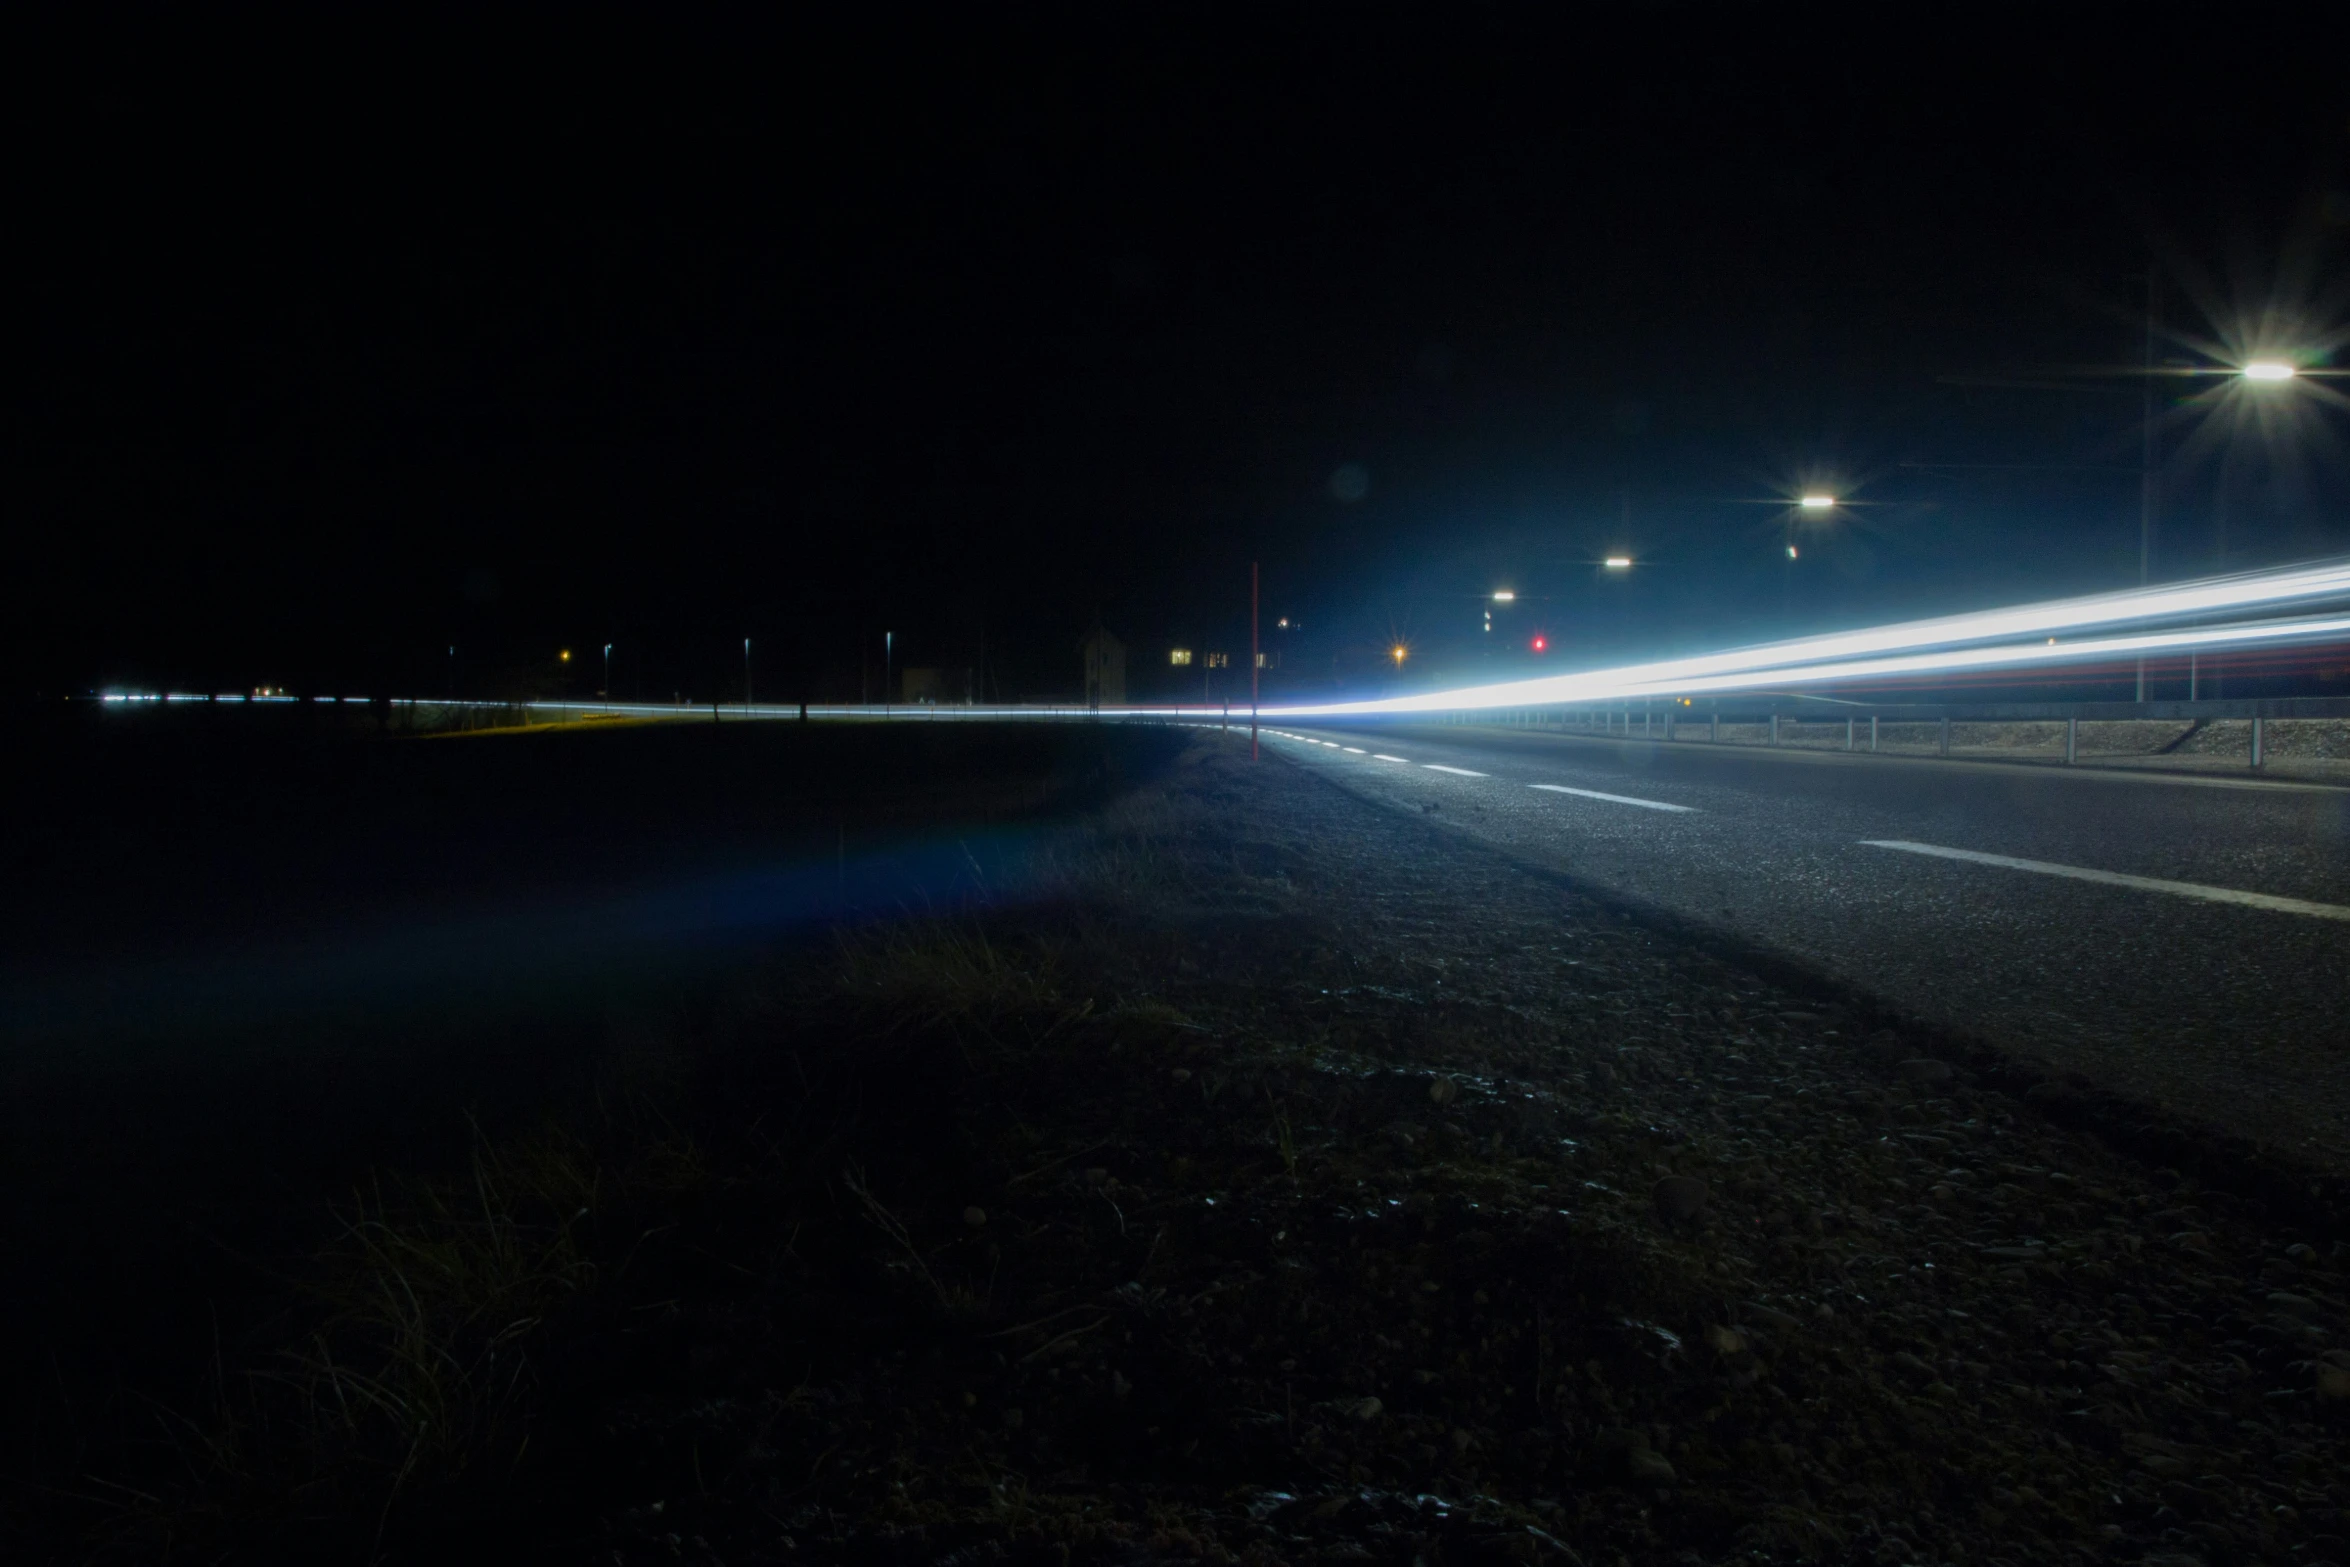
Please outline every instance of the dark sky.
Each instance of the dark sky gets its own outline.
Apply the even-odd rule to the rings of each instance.
[[[1508,639],[1540,624],[1569,656],[1601,656],[2135,580],[2138,406],[2133,362],[2148,264],[2160,273],[2169,357],[2191,358],[2268,306],[2298,352],[2332,353],[2344,328],[2350,137],[2344,30],[2321,9],[1812,11],[1711,7],[1374,10],[894,9],[862,31],[678,29],[644,18],[479,35],[463,26],[175,32],[154,21],[17,41],[9,161],[15,316],[7,614],[12,683],[49,690],[114,680],[438,690],[451,641],[478,682],[615,640],[620,686],[738,696],[740,638],[771,650],[774,687],[844,682],[887,627],[913,662],[973,663],[982,636],[1008,696],[1075,686],[1074,640],[1096,614],[1151,661],[1241,636],[1249,560],[1264,561],[1268,609],[1303,621],[1285,675],[1342,678],[1400,633],[1434,666],[1479,652],[1477,594],[1519,588]],[[2350,550],[2345,424],[2312,399],[2280,430],[2227,442],[2192,408],[2167,423],[2163,573],[2206,569],[2224,510],[2232,565]],[[1783,498],[1810,482],[1857,499],[1785,559]],[[1602,580],[1589,562],[1619,548],[1643,562],[1628,580]]]

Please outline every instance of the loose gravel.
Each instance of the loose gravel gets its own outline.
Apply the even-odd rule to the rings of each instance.
[[[1004,961],[1048,973],[1063,1024],[958,1026],[957,1038],[1050,1038],[982,1067],[957,1138],[972,1151],[957,1181],[892,1197],[904,1237],[871,1253],[907,1296],[973,1302],[863,1363],[817,1362],[797,1388],[739,1386],[727,1413],[695,1415],[701,1453],[741,1454],[703,1499],[650,1497],[611,1526],[618,1556],[743,1560],[816,1552],[897,1560],[1771,1561],[2236,1563],[2345,1561],[2341,1476],[2350,1470],[2344,1247],[2324,1233],[2064,1125],[2063,1091],[2015,1096],[1888,1026],[1863,1001],[1774,982],[1281,766],[1204,753],[1179,782],[1101,829],[1096,919],[1082,936],[1006,938]]]

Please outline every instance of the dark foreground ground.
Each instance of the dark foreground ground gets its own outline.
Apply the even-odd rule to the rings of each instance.
[[[387,1164],[353,1191],[285,1190],[286,1208],[334,1214],[313,1247],[250,1260],[265,1282],[182,1375],[57,1427],[80,1445],[16,1475],[17,1555],[201,1560],[889,1561],[2342,1562],[2350,1403],[2342,1250],[2324,1215],[2141,1156],[2152,1142],[2085,1129],[2064,1094],[2015,1094],[1990,1061],[1940,1059],[1937,1040],[1802,972],[1709,951],[1275,760],[1254,766],[1207,738],[1128,773],[1152,780],[1035,849],[1023,899],[857,929],[592,1042],[592,1065],[452,1158]]]

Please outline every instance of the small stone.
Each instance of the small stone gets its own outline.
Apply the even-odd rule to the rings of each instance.
[[[983,1208],[974,1205],[966,1207],[963,1211],[963,1219],[967,1226],[974,1228],[983,1227],[987,1222],[987,1213]]]
[[[2329,1400],[2341,1401],[2350,1400],[2350,1370],[2339,1366],[2325,1365],[2318,1368],[2317,1375],[2317,1390],[2320,1396]]]
[[[1458,1085],[1451,1077],[1438,1077],[1429,1082],[1428,1097],[1438,1105],[1448,1104],[1457,1098],[1459,1091]]]
[[[1024,1423],[1024,1411],[1018,1407],[1007,1407],[1002,1414],[1003,1424],[1010,1429],[1020,1429]]]
[[[1193,1075],[1190,1069],[1182,1067],[1172,1069],[1171,1076],[1173,1081],[1178,1084],[1187,1083]]]
[[[1294,1372],[1297,1368],[1298,1362],[1293,1358],[1284,1358],[1279,1363],[1279,1369],[1285,1372]]]
[[[1083,1173],[1084,1180],[1088,1185],[1099,1186],[1105,1184],[1109,1178],[1109,1171],[1104,1167],[1089,1167]]]
[[[1682,1222],[1695,1218],[1705,1207],[1709,1191],[1705,1182],[1695,1177],[1674,1175],[1661,1178],[1652,1189],[1652,1198],[1660,1215],[1670,1222]]]
[[[1382,1413],[1383,1407],[1382,1401],[1375,1396],[1362,1398],[1351,1405],[1348,1412],[1355,1420],[1367,1422],[1377,1418]]]
[[[1901,1062],[1897,1068],[1897,1074],[1904,1083],[1919,1086],[1949,1082],[1955,1074],[1949,1063],[1929,1058],[1916,1058]]]
[[[1465,1454],[1473,1443],[1474,1439],[1469,1431],[1456,1427],[1451,1431],[1450,1440],[1456,1453]]]
[[[1707,1328],[1705,1338],[1708,1345],[1717,1355],[1728,1357],[1743,1353],[1748,1346],[1746,1336],[1737,1330],[1726,1326],[1714,1325]]]
[[[1673,1467],[1665,1457],[1644,1446],[1629,1448],[1627,1455],[1628,1468],[1634,1480],[1657,1485],[1668,1485],[1674,1483],[1676,1476]]]

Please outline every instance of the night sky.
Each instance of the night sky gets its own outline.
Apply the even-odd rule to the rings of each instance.
[[[2262,347],[2324,361],[2350,324],[2350,36],[2322,10],[1853,12],[1678,7],[1388,11],[1105,7],[893,10],[861,32],[578,23],[551,12],[533,35],[461,26],[169,31],[157,20],[17,41],[11,98],[12,401],[6,617],[12,688],[56,693],[109,683],[437,693],[451,677],[479,693],[546,676],[551,650],[614,644],[617,691],[740,698],[740,639],[756,639],[763,697],[852,695],[886,628],[910,663],[987,664],[1002,697],[1073,693],[1079,636],[1097,617],[1160,679],[1168,645],[1245,647],[1248,562],[1263,561],[1267,615],[1296,618],[1281,677],[1296,692],[1367,679],[1398,635],[1431,671],[1509,659],[1540,628],[1560,661],[1726,641],[2136,580],[2139,389],[2138,361],[2148,266],[2159,276],[2167,358],[2207,362],[2269,311]],[[2224,417],[2182,407],[2167,423],[2161,573],[2240,566],[2350,550],[2349,424],[2313,399],[2285,428],[2220,440]],[[1812,484],[1856,500],[1785,559],[1786,500]],[[1525,597],[1482,639],[1479,596],[1507,585]],[[1642,565],[1610,579],[1593,562],[1619,550]]]

